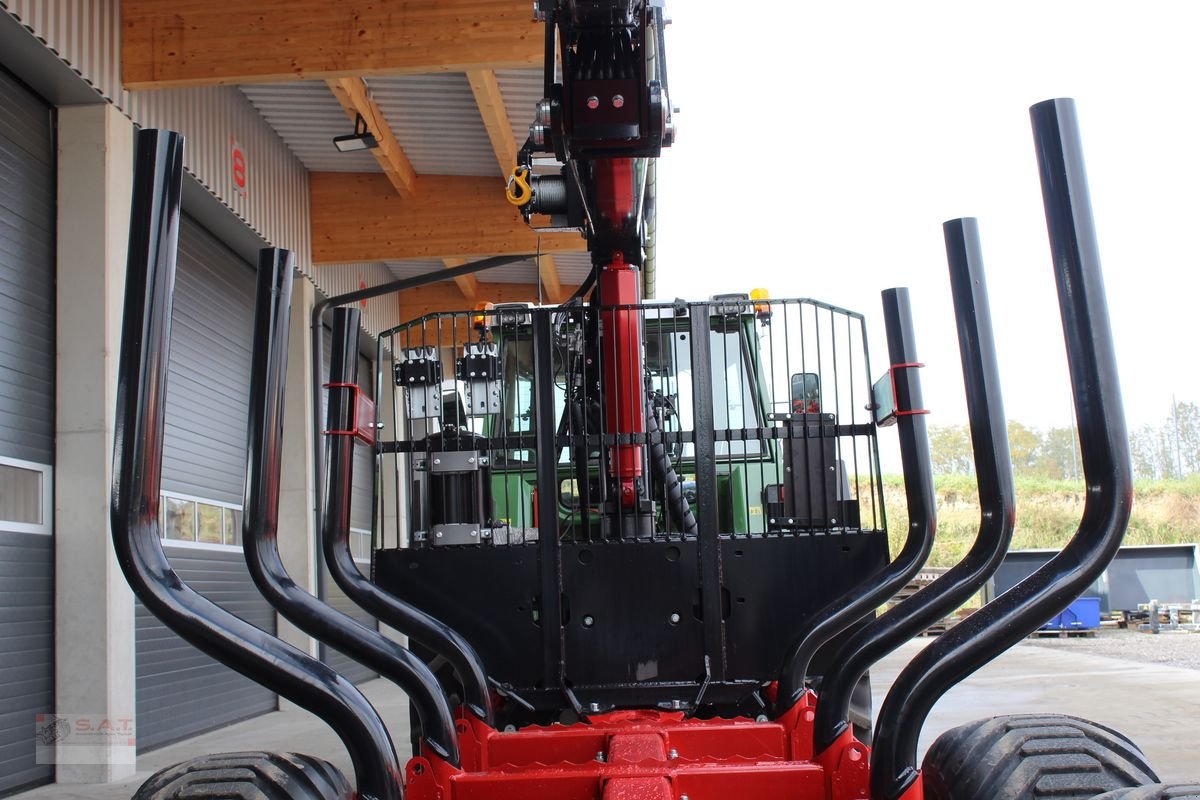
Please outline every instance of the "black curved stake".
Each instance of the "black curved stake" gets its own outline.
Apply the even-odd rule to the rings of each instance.
[[[358,689],[328,666],[220,608],[185,584],[172,568],[162,548],[158,519],[160,496],[166,385],[183,169],[183,136],[168,131],[144,130],[138,133],[117,396],[111,517],[112,536],[118,561],[135,594],[168,628],[211,657],[317,715],[333,728],[348,750],[356,775],[359,798],[378,800],[400,800],[403,794],[400,767],[384,722]]]
[[[349,540],[354,437],[347,435],[327,435],[327,464],[322,531],[322,548],[329,573],[345,594],[359,606],[391,627],[419,642],[449,663],[463,685],[466,705],[474,714],[490,725],[494,722],[491,697],[482,661],[472,646],[453,629],[424,612],[383,591],[361,574],[353,558]],[[339,307],[334,310],[330,372],[330,383],[358,385],[358,336],[360,313],[357,309]],[[344,431],[352,428],[355,413],[352,392],[331,389],[327,412],[327,430]]]
[[[889,565],[848,594],[839,598],[813,616],[814,623],[789,651],[779,682],[777,714],[785,713],[803,696],[808,669],[814,656],[821,647],[845,629],[866,617],[900,590],[924,564],[932,547],[936,528],[933,485],[926,425],[924,413],[901,414],[897,420],[909,516],[908,536],[902,550]],[[911,411],[923,410],[923,402],[918,372],[915,338],[907,288],[896,288],[883,291],[884,313],[891,365],[909,365],[893,369],[897,409]]]
[[[1066,607],[1105,570],[1120,546],[1132,506],[1132,477],[1126,425],[1074,103],[1066,99],[1046,101],[1030,108],[1077,420],[1086,490],[1085,506],[1077,533],[1058,555],[1037,571],[940,637],[912,660],[881,707],[872,756],[872,797],[876,800],[897,799],[917,778],[917,740],[931,707],[948,689],[1028,635]]]
[[[978,591],[999,566],[1009,546],[1015,522],[1015,495],[1003,404],[977,222],[973,219],[955,219],[944,224],[944,229],[981,509],[981,522],[976,540],[962,561],[925,588],[886,612],[846,642],[831,662],[840,666],[824,680],[815,713],[814,749],[818,754],[833,744],[847,727],[852,692],[859,678],[884,656],[959,607]],[[903,694],[910,689],[893,687],[892,692]]]
[[[283,408],[292,281],[294,270],[292,254],[278,250],[263,250],[259,260],[251,376],[248,436],[250,443],[244,503],[244,550],[250,573],[260,591],[275,608],[301,630],[375,670],[407,692],[418,715],[425,743],[454,766],[459,765],[459,752],[453,717],[446,694],[429,668],[404,647],[315,598],[291,580],[280,558],[277,542],[278,503],[283,431]]]

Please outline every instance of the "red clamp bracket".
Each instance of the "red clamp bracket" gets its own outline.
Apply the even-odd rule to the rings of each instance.
[[[872,387],[872,403],[870,407],[874,415],[876,424],[880,427],[886,427],[895,424],[898,418],[907,416],[924,415],[931,413],[926,409],[898,409],[897,388],[897,372],[901,370],[921,368],[925,366],[922,362],[896,363],[890,366],[887,375],[881,377]]]
[[[916,362],[908,363],[894,364],[890,366],[889,372],[892,388],[892,395],[894,404],[898,405],[897,399],[898,397],[896,389],[896,371],[904,369],[917,369],[926,367],[924,363]],[[893,416],[898,417],[906,416],[925,415],[930,413],[929,409],[912,410],[902,410],[897,408],[893,412]]]
[[[352,403],[353,415],[350,428],[345,430],[323,430],[324,435],[339,436],[353,436],[367,445],[375,445],[375,405],[357,384],[349,383],[328,383],[323,385],[327,389],[344,389],[352,392]]]

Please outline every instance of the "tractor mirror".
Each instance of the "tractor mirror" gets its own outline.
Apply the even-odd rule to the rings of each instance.
[[[820,377],[814,373],[797,373],[792,375],[790,380],[791,388],[790,395],[792,413],[820,413]]]

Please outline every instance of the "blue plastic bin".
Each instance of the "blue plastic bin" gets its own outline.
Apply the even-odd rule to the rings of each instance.
[[[1042,630],[1068,631],[1073,630],[1092,630],[1100,628],[1100,597],[1079,597],[1067,609],[1042,626]]]

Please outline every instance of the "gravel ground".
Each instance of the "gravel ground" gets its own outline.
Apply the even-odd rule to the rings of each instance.
[[[1162,664],[1196,670],[1200,670],[1200,633],[1164,632],[1157,635],[1130,630],[1112,629],[1101,629],[1095,637],[1048,638],[1028,639],[1020,646],[1054,649],[1063,652],[1077,652],[1143,663]]]

